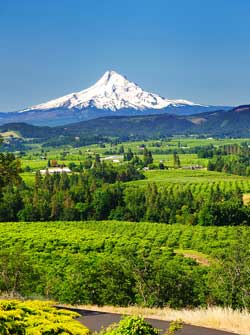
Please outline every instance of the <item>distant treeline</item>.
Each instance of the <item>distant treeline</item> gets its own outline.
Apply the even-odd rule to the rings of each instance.
[[[250,150],[247,145],[243,147],[235,146],[234,145],[234,150],[230,153],[232,157],[225,156],[225,154],[223,155],[219,155],[217,154],[213,159],[208,162],[208,167],[207,165],[208,170],[213,171],[224,172],[232,174],[240,175],[245,176],[250,176]]]

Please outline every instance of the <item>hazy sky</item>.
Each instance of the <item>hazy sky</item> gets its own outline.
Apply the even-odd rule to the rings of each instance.
[[[183,98],[199,103],[236,105],[250,102],[250,0],[63,0],[0,0],[0,111],[13,111],[73,92],[81,90],[91,85],[108,69],[114,69],[146,89],[168,98]]]

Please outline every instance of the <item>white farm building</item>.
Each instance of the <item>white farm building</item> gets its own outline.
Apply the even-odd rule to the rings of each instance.
[[[71,173],[71,170],[67,167],[51,167],[53,168],[43,169],[45,170],[40,170],[40,172],[43,176],[44,175],[48,173],[48,174],[61,173]]]

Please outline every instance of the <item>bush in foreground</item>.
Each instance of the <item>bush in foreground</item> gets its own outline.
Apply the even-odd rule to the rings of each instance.
[[[78,315],[77,313],[53,308],[51,303],[46,302],[32,301],[21,302],[16,300],[2,300],[0,303],[0,335],[55,335],[59,334],[64,335],[87,335],[90,333],[88,329],[76,321],[74,320]]]

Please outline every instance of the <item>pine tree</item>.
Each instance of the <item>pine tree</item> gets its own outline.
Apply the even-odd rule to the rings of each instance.
[[[144,165],[147,166],[148,166],[148,165],[153,163],[153,159],[151,151],[147,150],[146,146],[144,149],[143,156]]]
[[[131,149],[129,148],[128,147],[128,152],[126,153],[124,153],[124,161],[131,161],[133,159],[134,155]]]

